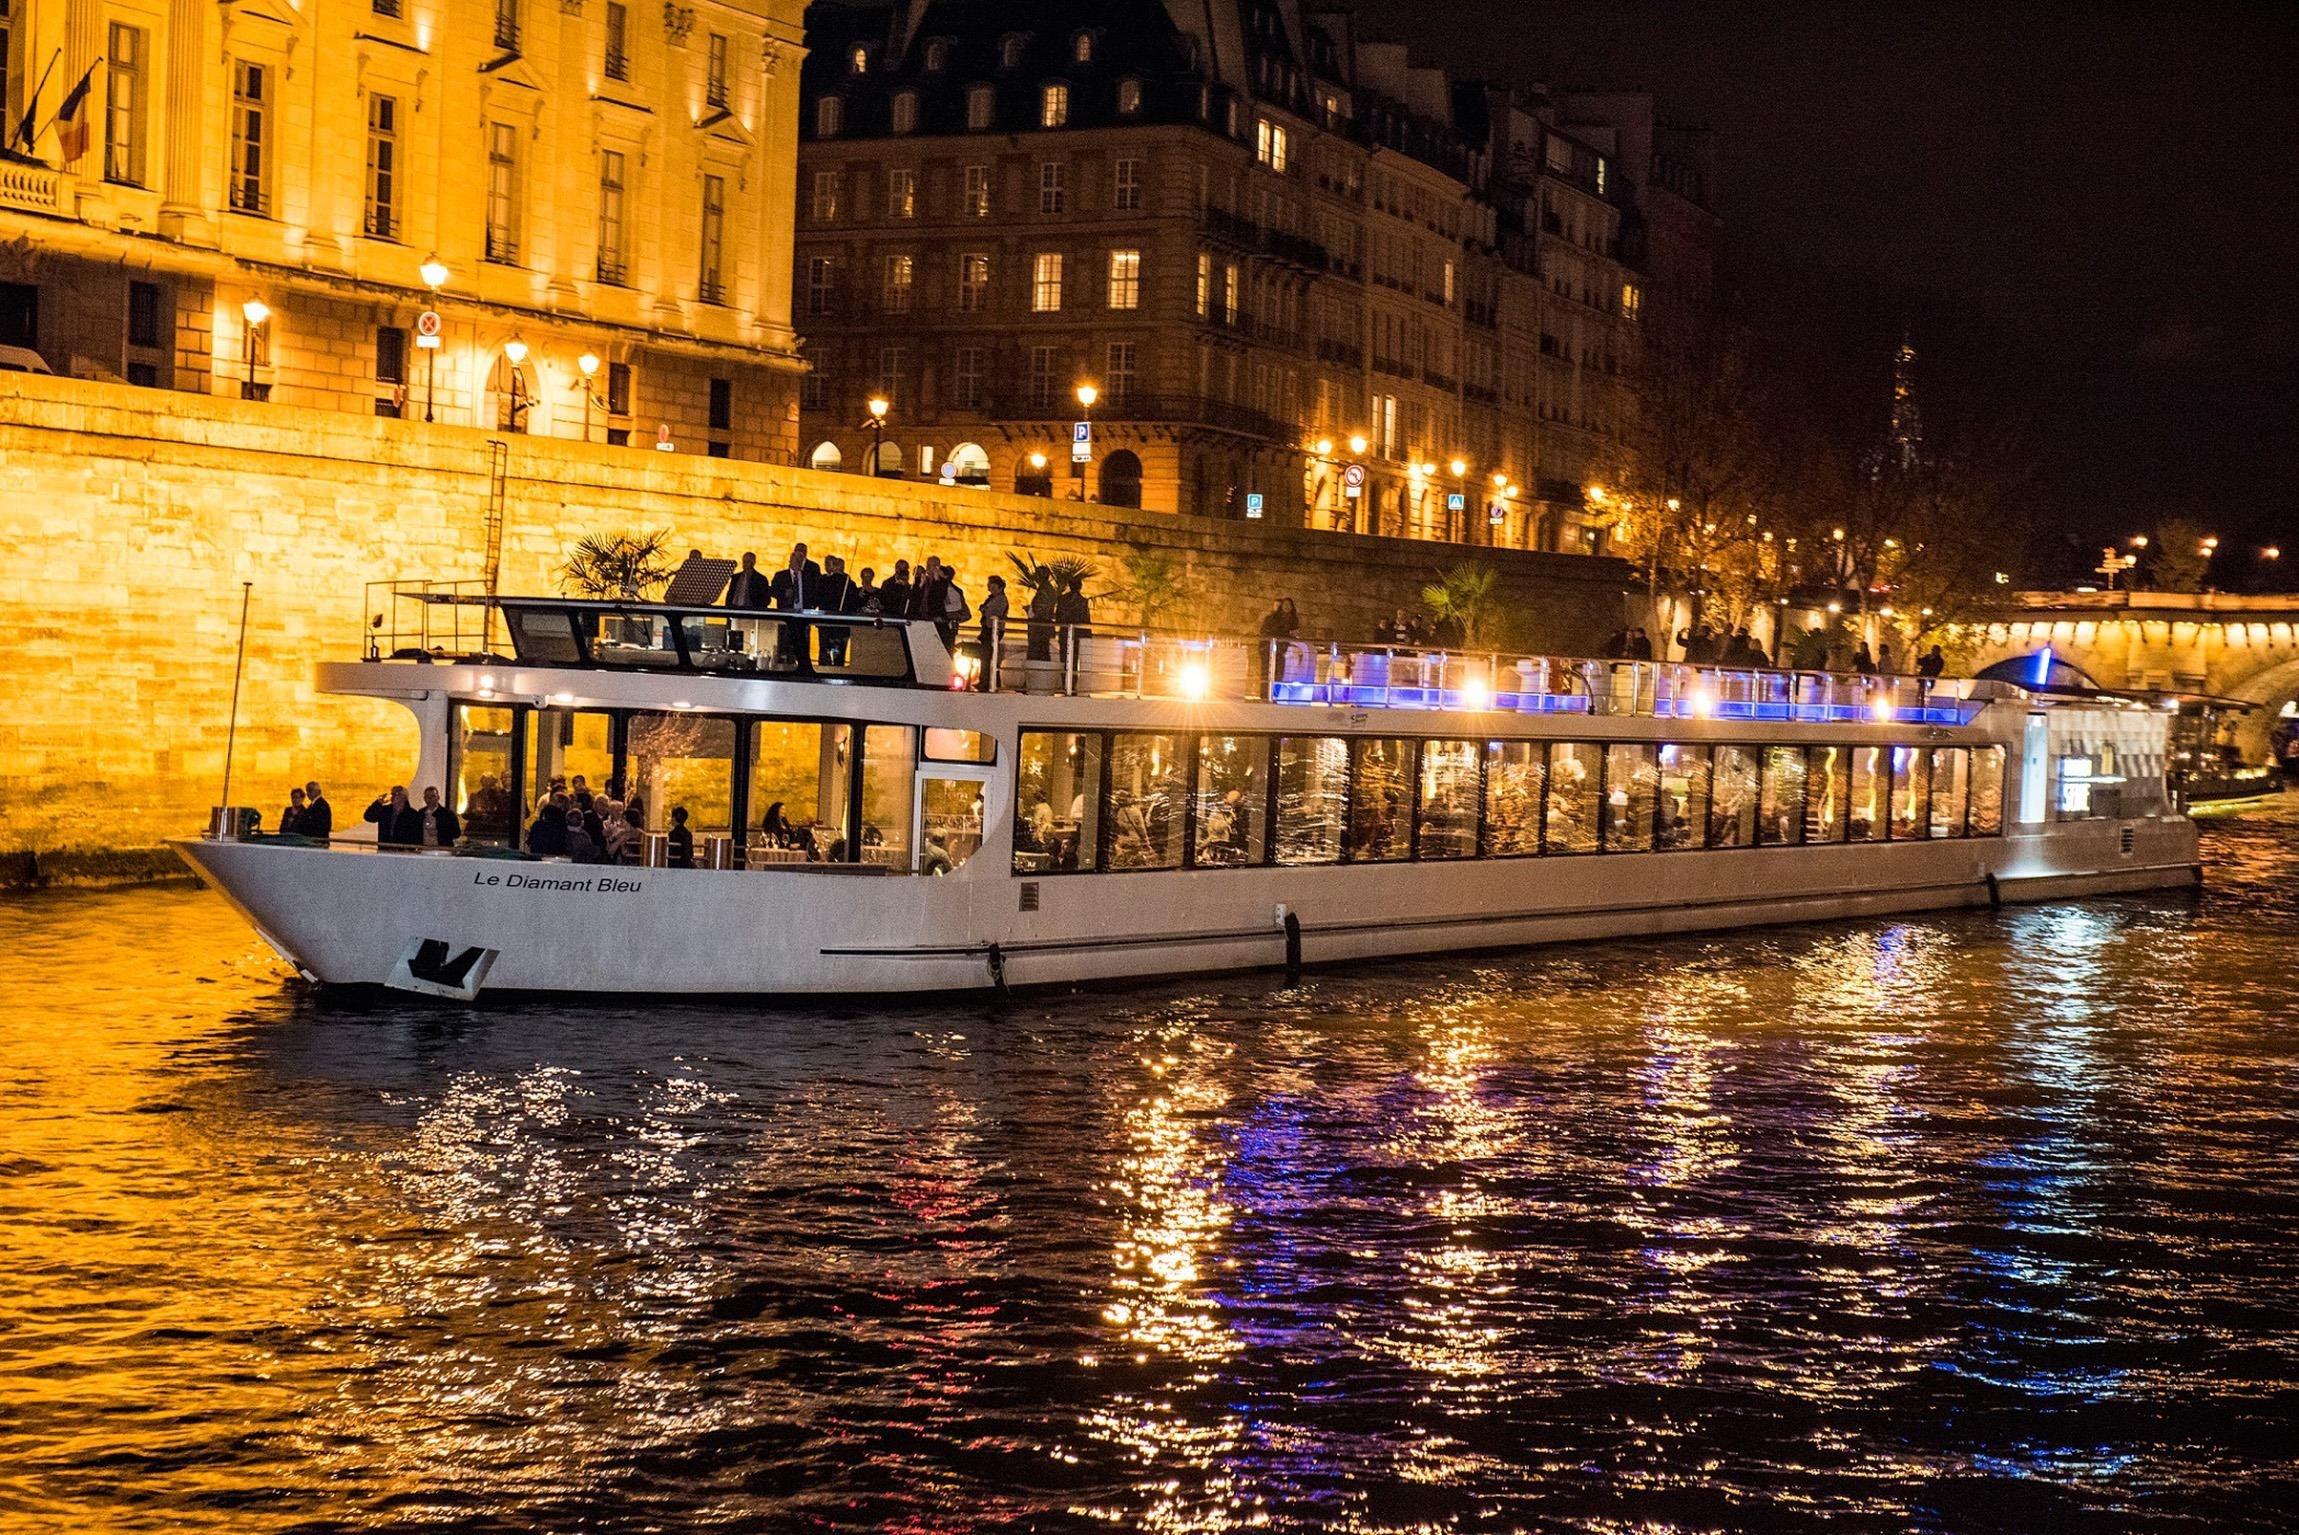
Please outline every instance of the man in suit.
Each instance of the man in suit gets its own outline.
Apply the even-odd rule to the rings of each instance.
[[[332,809],[322,792],[321,785],[316,781],[310,781],[305,786],[306,804],[303,816],[298,823],[297,830],[300,835],[318,839],[327,839],[332,833]]]
[[[821,570],[807,555],[807,545],[798,542],[793,547],[788,565],[776,573],[770,584],[770,598],[773,608],[782,611],[806,611],[819,607]],[[780,626],[777,644],[777,661],[784,667],[793,666],[806,647],[805,625],[787,623]]]
[[[426,787],[423,792],[424,802],[420,812],[420,841],[427,846],[453,847],[461,835],[459,820],[455,812],[443,803],[438,788]]]
[[[740,568],[731,579],[724,596],[724,605],[733,609],[763,610],[769,607],[771,590],[767,577],[756,569],[756,553],[746,551],[741,557]]]
[[[394,786],[386,796],[379,796],[367,809],[363,819],[377,826],[377,843],[383,847],[419,847],[424,841],[421,814],[410,804],[404,786]]]
[[[816,606],[824,613],[841,614],[860,611],[860,598],[854,582],[845,572],[843,558],[833,555],[825,557]],[[824,625],[820,649],[822,660],[829,665],[842,666],[846,661],[850,631],[845,625]]]

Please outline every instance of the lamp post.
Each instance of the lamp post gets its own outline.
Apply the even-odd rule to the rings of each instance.
[[[1358,482],[1352,495],[1361,505],[1353,509],[1350,521],[1352,531],[1366,531],[1366,520],[1363,504],[1366,499],[1366,481],[1368,477],[1364,462],[1370,443],[1365,433],[1352,433],[1346,441],[1351,455],[1350,467],[1356,470]]]
[[[868,399],[866,406],[869,420],[865,423],[874,433],[868,472],[874,478],[882,472],[883,433],[891,402],[886,397],[874,395]]]
[[[426,335],[419,329],[417,344],[427,351],[426,407],[424,420],[428,423],[434,422],[436,360],[442,338],[436,332]],[[426,313],[431,313],[435,327],[437,323],[436,307],[438,291],[451,275],[449,268],[434,254],[419,267],[419,274],[430,291],[430,303]]]
[[[246,378],[243,388],[243,399],[258,400],[265,398],[259,391],[255,375],[257,333],[270,314],[268,306],[259,300],[250,298],[241,304],[244,325],[243,348],[245,355]]]
[[[1073,478],[1076,482],[1076,499],[1082,503],[1086,500],[1087,472],[1091,456],[1091,411],[1098,397],[1098,388],[1090,382],[1081,382],[1074,392],[1081,408],[1086,434],[1082,449],[1074,445],[1072,455]]]
[[[1465,477],[1469,466],[1465,457],[1456,454],[1450,461],[1448,467],[1455,482],[1454,496],[1459,502],[1460,524],[1456,527],[1453,510],[1449,505],[1446,519],[1448,539],[1466,543],[1468,539],[1468,511],[1466,498]]]
[[[581,390],[584,401],[583,438],[587,445],[591,440],[591,413],[594,400],[594,379],[600,364],[600,359],[593,353],[585,352],[576,360],[581,379]]]

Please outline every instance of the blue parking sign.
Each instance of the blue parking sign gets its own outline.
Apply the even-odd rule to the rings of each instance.
[[[1246,516],[1250,519],[1260,519],[1263,513],[1264,501],[1263,494],[1258,492],[1249,492],[1246,497]]]

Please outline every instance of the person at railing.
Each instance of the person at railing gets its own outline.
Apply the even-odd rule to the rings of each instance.
[[[1290,598],[1280,597],[1274,601],[1270,610],[1262,619],[1259,626],[1260,644],[1255,648],[1252,669],[1254,697],[1267,698],[1269,681],[1284,679],[1284,643],[1294,637],[1298,629],[1298,620],[1289,616]]]
[[[1941,647],[1936,642],[1918,660],[1918,676],[1926,681],[1935,681],[1943,675],[1946,663]]]
[[[724,605],[731,609],[762,611],[770,606],[770,585],[765,575],[756,569],[756,553],[745,550],[741,557],[740,567],[730,580],[724,596]]]
[[[1090,600],[1083,590],[1084,574],[1072,574],[1065,582],[1055,604],[1055,619],[1062,632],[1065,668],[1081,652],[1084,640],[1090,636],[1091,609]]]
[[[1045,662],[1053,659],[1053,646],[1060,595],[1049,580],[1035,587],[1027,611],[1028,621],[1026,658],[1031,661]]]
[[[807,545],[801,542],[794,544],[786,567],[776,573],[769,584],[769,597],[772,608],[783,611],[800,611],[818,608],[822,578],[822,568],[808,557]]]
[[[691,869],[693,865],[693,835],[687,824],[689,813],[684,806],[675,806],[671,812],[671,824],[667,836],[667,866],[674,868]]]
[[[365,811],[363,819],[377,827],[377,843],[383,847],[416,847],[424,843],[423,817],[410,802],[404,786],[395,785],[384,795],[379,795]]]
[[[928,599],[934,603],[934,611],[923,616],[931,618],[947,649],[954,647],[960,626],[973,613],[954,567],[943,566],[939,592]]]
[[[1892,675],[1895,670],[1894,658],[1891,646],[1887,640],[1879,644],[1876,656],[1876,669],[1879,675]]]
[[[977,690],[988,691],[994,685],[1001,662],[1002,643],[1010,608],[1005,579],[993,573],[987,579],[985,596],[977,612],[979,622],[978,639],[979,663],[974,681]]]
[[[291,787],[289,803],[281,814],[277,830],[279,836],[301,835],[301,823],[306,813],[306,790]]]
[[[1791,664],[1797,671],[1821,671],[1827,668],[1829,646],[1827,633],[1819,624],[1813,624],[1801,635],[1796,638]]]
[[[1864,640],[1858,645],[1854,654],[1852,664],[1856,673],[1863,676],[1874,676],[1878,672],[1877,663]]]
[[[332,835],[332,809],[317,781],[310,781],[305,785],[306,803],[305,812],[299,822],[298,829],[300,835],[323,840]]]
[[[846,574],[841,556],[831,555],[824,558],[819,601],[820,610],[826,613],[842,614],[857,611],[858,592],[853,579]],[[820,630],[820,652],[822,661],[829,666],[843,666],[847,662],[851,632],[845,625],[826,625]]]
[[[1630,633],[1627,640],[1626,658],[1631,660],[1650,661],[1654,659],[1654,649],[1652,641],[1646,629],[1638,625]]]
[[[897,559],[890,576],[878,589],[882,613],[893,618],[907,618],[913,594],[910,565],[906,559]]]
[[[425,787],[424,802],[420,812],[421,822],[420,834],[422,845],[429,847],[453,847],[460,838],[461,830],[456,813],[442,802],[439,790],[435,787]]]
[[[857,584],[850,596],[850,612],[867,615],[879,615],[883,613],[882,590],[876,582],[874,567],[863,567]]]

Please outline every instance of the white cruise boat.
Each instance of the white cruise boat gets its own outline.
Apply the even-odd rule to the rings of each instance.
[[[1014,630],[955,657],[931,624],[426,590],[368,659],[318,666],[320,690],[392,700],[414,713],[422,745],[405,787],[437,787],[462,820],[455,847],[380,850],[347,793],[332,841],[241,835],[232,812],[181,854],[311,981],[469,997],[495,992],[857,997],[1201,973],[2184,887],[2200,879],[2195,830],[2163,794],[2167,714],[2138,698],[2050,686],[2050,655],[2037,657],[2034,686],[1308,645]],[[696,867],[665,867],[666,839],[633,834],[634,864],[577,863],[518,851],[556,783],[623,790],[651,834],[683,808]]]

